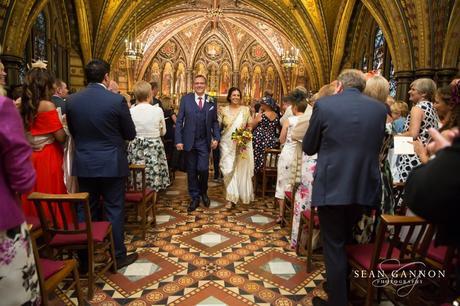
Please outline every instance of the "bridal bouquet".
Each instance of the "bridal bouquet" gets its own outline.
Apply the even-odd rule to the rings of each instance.
[[[252,134],[250,130],[245,128],[238,128],[232,133],[231,138],[233,141],[237,146],[237,151],[239,155],[243,158],[247,158],[247,147],[248,143],[252,140]]]

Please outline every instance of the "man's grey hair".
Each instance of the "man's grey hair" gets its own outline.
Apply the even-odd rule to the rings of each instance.
[[[355,88],[362,92],[366,86],[366,82],[365,78],[364,73],[359,70],[353,69],[345,69],[339,75],[337,80],[342,83],[343,89],[351,88]]]

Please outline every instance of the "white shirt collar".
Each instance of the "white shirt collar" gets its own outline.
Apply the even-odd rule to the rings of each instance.
[[[197,104],[198,106],[199,104],[199,97],[203,98],[202,99],[202,100],[203,106],[206,100],[205,98],[206,94],[204,94],[201,96],[199,96],[196,92],[195,95],[195,101]]]
[[[105,89],[108,90],[107,86],[105,84],[101,83],[95,83],[101,86]]]

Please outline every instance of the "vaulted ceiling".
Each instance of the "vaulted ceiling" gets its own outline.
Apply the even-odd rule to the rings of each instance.
[[[190,36],[191,41],[210,21],[206,15],[207,9],[213,6],[218,6],[224,11],[218,22],[221,30],[228,32],[234,39],[237,34],[256,40],[265,47],[271,56],[275,57],[280,47],[294,46],[298,47],[312,85],[315,88],[335,78],[342,62],[351,24],[357,24],[352,18],[358,18],[362,15],[352,16],[356,5],[363,5],[385,34],[396,71],[414,71],[422,69],[457,68],[460,45],[458,39],[460,32],[460,1],[454,0],[252,0],[73,0],[77,18],[82,56],[84,63],[92,57],[101,57],[113,62],[123,51],[125,37],[134,31],[134,15],[137,15],[137,30],[140,38],[148,37],[150,48],[147,52],[147,56],[160,47],[161,43],[176,33],[186,33],[193,29],[199,31]],[[27,36],[38,13],[49,1],[66,2],[66,0],[2,0],[0,7],[0,24],[2,29],[1,36],[4,47],[4,54],[21,56]],[[137,74],[142,72],[142,65]]]

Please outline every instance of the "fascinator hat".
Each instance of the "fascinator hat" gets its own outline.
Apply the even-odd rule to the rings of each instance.
[[[260,103],[263,104],[267,105],[268,106],[274,110],[276,108],[276,104],[274,100],[270,97],[263,97]]]

